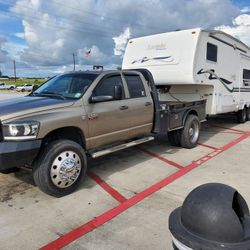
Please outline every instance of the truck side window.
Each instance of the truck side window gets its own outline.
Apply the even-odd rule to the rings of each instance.
[[[246,69],[243,69],[243,82],[244,86],[250,86],[250,70]]]
[[[146,95],[145,91],[144,86],[141,79],[139,75],[125,75],[125,78],[128,86],[130,97],[133,98],[145,97]]]
[[[217,46],[213,44],[209,43],[207,43],[207,50],[206,59],[213,62],[217,62]]]
[[[122,86],[123,94],[124,97],[124,91],[121,77],[117,75],[118,76],[110,76],[101,81],[101,83],[97,86],[93,92],[94,96],[114,96],[114,87],[118,85]]]

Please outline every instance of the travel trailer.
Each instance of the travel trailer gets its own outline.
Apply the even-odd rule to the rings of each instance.
[[[159,92],[160,101],[179,101],[181,102],[206,99],[206,111],[207,115],[212,115],[224,113],[235,112],[240,123],[250,119],[250,48],[239,40],[221,31],[213,30],[204,30],[199,28],[194,29],[170,32],[132,39],[128,42],[123,60],[122,69],[137,69],[142,68],[147,69],[152,73]]]

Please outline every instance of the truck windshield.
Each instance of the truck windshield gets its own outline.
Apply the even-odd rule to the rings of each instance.
[[[58,97],[64,99],[70,98],[71,99],[77,99],[81,98],[93,81],[97,78],[98,74],[84,73],[81,74],[70,74],[62,75],[55,77],[48,81],[31,94],[33,96],[39,96]]]

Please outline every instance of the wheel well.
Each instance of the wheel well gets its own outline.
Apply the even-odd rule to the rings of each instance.
[[[183,127],[189,115],[196,115],[198,118],[198,114],[196,110],[189,110],[191,111],[187,111],[183,118]]]
[[[198,116],[198,113],[194,110],[192,110],[189,112],[188,113],[189,116],[190,114]]]
[[[48,134],[47,134],[43,140],[43,145],[45,146],[52,141],[60,139],[66,139],[71,140],[79,144],[84,148],[86,147],[85,140],[84,136],[82,132],[79,128],[75,127],[63,127],[65,128],[60,128],[52,131]]]

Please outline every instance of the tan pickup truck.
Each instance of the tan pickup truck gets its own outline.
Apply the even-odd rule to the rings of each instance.
[[[154,135],[160,133],[168,135],[171,145],[191,148],[196,146],[199,138],[200,128],[200,122],[205,120],[205,100],[184,103],[180,102],[163,102],[158,99],[158,92],[169,91],[165,85],[156,89],[152,76],[148,70],[132,70],[134,71],[70,72],[54,77],[27,96],[0,102],[0,169],[1,173],[7,173],[18,167],[27,166],[32,167],[34,180],[37,186],[46,193],[58,197],[66,195],[75,190],[86,174],[87,166],[87,157],[95,158],[132,146],[147,142],[154,139]]]

